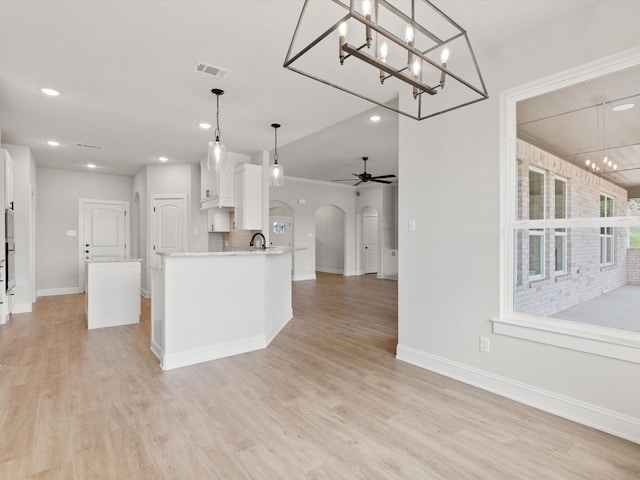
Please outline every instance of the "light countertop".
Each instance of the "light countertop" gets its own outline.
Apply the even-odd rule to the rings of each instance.
[[[234,250],[229,251],[207,252],[157,252],[157,254],[166,257],[176,258],[177,257],[204,257],[227,256],[252,256],[273,255],[277,255],[294,252],[294,249],[290,247],[270,247],[265,249],[258,248],[254,249]]]
[[[142,258],[122,257],[116,258],[101,258],[86,260],[85,258],[85,263],[112,263],[135,262],[142,262]]]

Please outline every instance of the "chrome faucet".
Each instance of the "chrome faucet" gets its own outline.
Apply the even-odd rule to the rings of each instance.
[[[251,241],[250,242],[250,247],[253,247],[254,245],[256,236],[258,236],[262,237],[262,249],[266,249],[266,240],[264,236],[261,232],[256,232],[252,237]]]

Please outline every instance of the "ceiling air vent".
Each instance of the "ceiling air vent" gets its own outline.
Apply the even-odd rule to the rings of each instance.
[[[211,75],[219,78],[223,78],[227,73],[230,73],[230,70],[229,70],[209,64],[199,61],[198,61],[194,67],[194,71],[196,71]]]
[[[96,150],[103,150],[104,147],[90,144],[80,143],[75,143],[75,146],[81,148],[91,149]]]

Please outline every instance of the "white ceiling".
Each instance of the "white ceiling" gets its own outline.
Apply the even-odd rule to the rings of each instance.
[[[520,102],[517,108],[519,137],[582,168],[592,171],[586,164],[595,162],[600,169],[597,174],[627,189],[640,185],[640,65]],[[636,104],[634,109],[617,112],[611,109],[622,104]],[[616,170],[603,164],[604,156],[617,166]]]
[[[381,123],[373,124],[367,120],[372,104],[284,69],[282,65],[304,1],[300,0],[136,1],[4,1],[0,2],[1,33],[0,52],[0,127],[3,142],[30,147],[39,166],[82,170],[89,161],[97,164],[99,172],[133,176],[144,165],[157,163],[158,156],[165,155],[174,163],[195,163],[204,158],[212,132],[199,129],[196,125],[204,120],[215,125],[215,100],[210,88],[223,88],[226,93],[220,98],[222,138],[231,152],[250,153],[274,148],[272,122],[283,124],[278,132],[280,161],[287,175],[325,180],[345,177],[362,171],[361,156],[369,156],[368,170],[376,175],[397,173],[397,117],[385,109]],[[467,30],[482,70],[482,52],[524,31],[593,3],[581,0],[551,1],[537,0],[461,1],[434,0],[435,4]],[[198,60],[231,70],[222,80],[192,70]],[[52,99],[39,93],[40,86],[59,89],[63,95]],[[104,146],[101,152],[78,148],[76,143]],[[51,138],[63,143],[54,149],[44,143]]]

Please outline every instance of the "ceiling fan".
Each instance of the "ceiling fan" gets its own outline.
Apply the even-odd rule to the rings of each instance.
[[[366,163],[369,157],[365,156],[361,158],[364,162],[364,172],[359,174],[351,173],[359,179],[353,186],[356,186],[362,183],[365,183],[370,181],[380,183],[387,184],[391,184],[392,182],[388,180],[381,180],[387,178],[394,178],[397,176],[393,174],[374,176],[366,171]],[[354,181],[354,179],[341,179],[337,180],[331,180],[335,182],[350,181]]]

